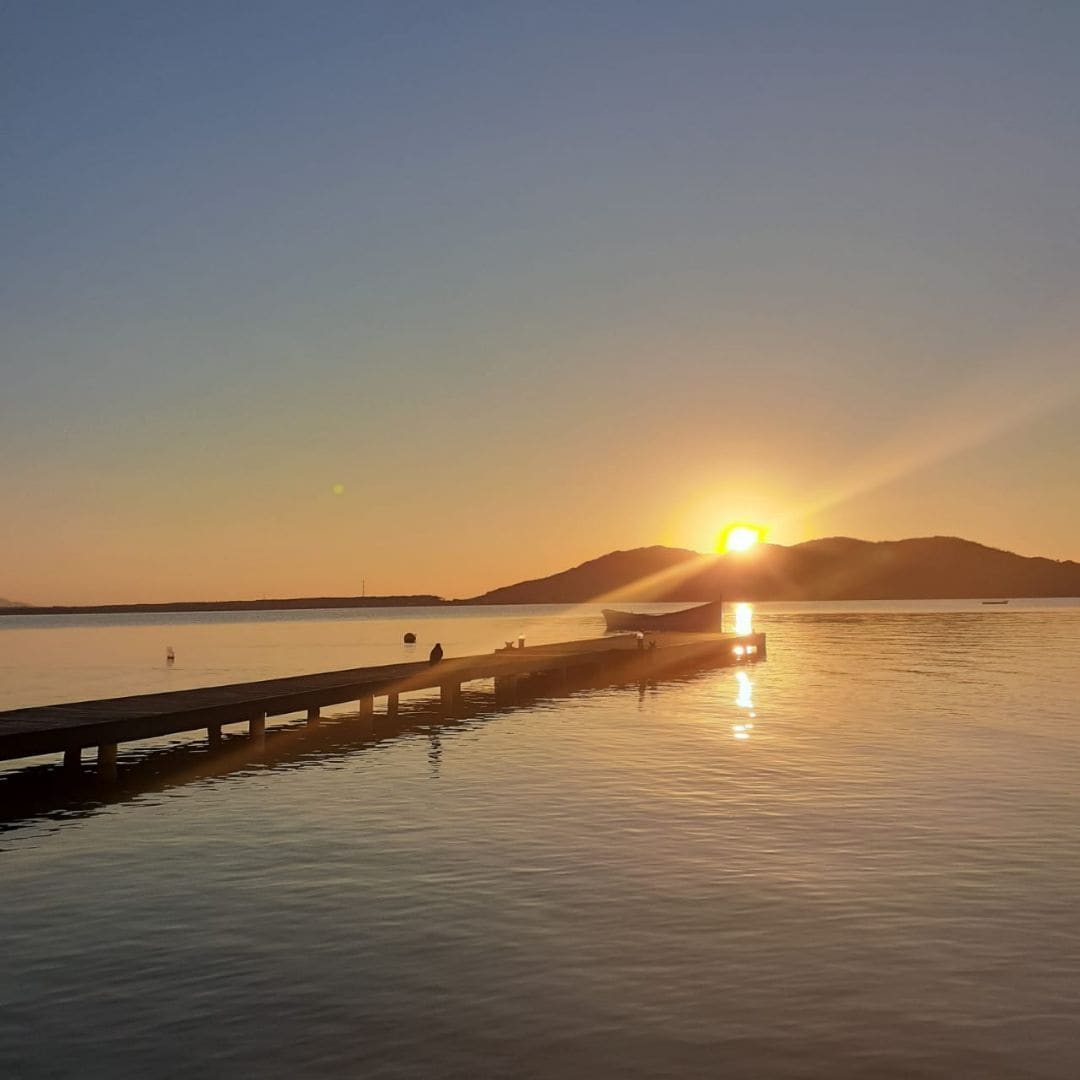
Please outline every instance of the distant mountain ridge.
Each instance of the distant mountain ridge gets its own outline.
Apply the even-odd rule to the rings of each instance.
[[[788,547],[765,544],[744,553],[705,555],[685,549],[657,546],[612,552],[548,577],[525,581],[487,592],[468,602],[481,604],[578,603],[600,600],[620,603],[656,601],[691,602],[717,599],[760,601],[823,600],[948,599],[1015,597],[1080,597],[1080,563],[1022,556],[959,538],[938,536],[891,541],[866,541],[843,537],[819,539]]]
[[[960,538],[941,536],[890,541],[866,541],[844,537],[817,539],[788,547],[764,544],[741,554],[707,555],[685,549],[660,546],[614,551],[555,574],[498,588],[469,599],[447,600],[430,594],[371,597],[318,597],[254,600],[41,607],[0,599],[0,615],[285,610],[485,604],[684,602],[689,603],[721,599],[733,601],[940,599],[984,599],[1018,597],[1080,597],[1080,563],[1022,556]]]

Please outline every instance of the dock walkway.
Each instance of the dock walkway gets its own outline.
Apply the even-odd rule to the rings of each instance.
[[[80,769],[82,749],[96,746],[98,770],[104,780],[115,779],[117,746],[122,743],[206,729],[211,745],[219,744],[223,725],[246,723],[254,741],[264,738],[266,717],[307,711],[308,722],[318,722],[321,708],[356,701],[361,719],[372,717],[375,697],[387,698],[387,716],[396,717],[400,693],[439,689],[444,706],[452,708],[465,682],[494,678],[496,694],[511,692],[519,680],[539,675],[582,673],[609,677],[613,683],[631,676],[657,678],[694,664],[722,665],[765,658],[765,635],[655,633],[646,635],[643,648],[635,634],[502,650],[487,654],[446,658],[434,664],[423,661],[350,669],[210,687],[0,711],[0,761],[62,752],[66,768]]]

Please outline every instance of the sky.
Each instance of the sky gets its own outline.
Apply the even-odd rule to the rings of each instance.
[[[664,543],[707,551],[730,521],[762,523],[776,544],[840,534],[874,540],[952,534],[1031,555],[1080,559],[1080,362],[1080,5],[1065,2],[611,3],[62,2],[7,1],[0,16],[0,597],[34,603],[91,603],[404,592],[461,596],[562,569],[612,549]]]

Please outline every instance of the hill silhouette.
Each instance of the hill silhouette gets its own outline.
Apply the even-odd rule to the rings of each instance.
[[[952,599],[1012,597],[1080,597],[1080,563],[1027,557],[955,537],[935,537],[875,542],[835,536],[790,546],[763,544],[743,554],[705,555],[685,549],[656,546],[613,552],[551,576],[517,583],[475,597],[468,602],[482,604],[576,603],[600,600],[615,602],[739,600],[757,601],[804,600]]]
[[[612,552],[555,574],[498,588],[470,599],[446,600],[437,596],[327,597],[81,606],[36,607],[0,599],[0,615],[284,610],[365,607],[607,602],[702,602],[717,599],[759,601],[822,600],[946,599],[1029,597],[1080,597],[1080,563],[1023,556],[951,536],[873,542],[837,536],[790,546],[763,544],[742,554],[706,555],[686,549],[655,546]]]

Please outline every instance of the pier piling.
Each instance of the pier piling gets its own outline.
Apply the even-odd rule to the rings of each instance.
[[[440,687],[440,700],[443,711],[452,714],[459,708],[461,699],[461,683],[443,683]]]
[[[115,783],[118,777],[117,758],[118,747],[116,743],[105,743],[98,746],[97,765],[97,774],[100,781],[107,784]]]
[[[265,743],[265,733],[266,717],[264,713],[256,713],[251,716],[249,720],[249,734],[252,744],[257,747],[262,747]]]

